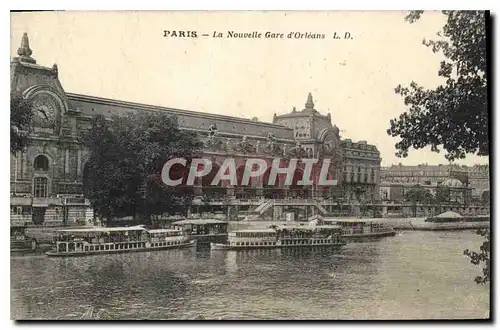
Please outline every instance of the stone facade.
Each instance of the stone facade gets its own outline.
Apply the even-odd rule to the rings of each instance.
[[[460,166],[453,164],[444,165],[444,164],[435,165],[421,164],[412,166],[408,166],[400,164],[382,168],[380,181],[386,185],[389,183],[412,184],[431,185],[436,186],[451,178],[457,179],[467,187],[471,189],[471,198],[478,199],[485,193],[489,194],[490,186],[489,165]]]
[[[352,142],[350,139],[342,140],[341,147],[344,154],[343,179],[344,183],[343,190],[343,195],[346,200],[359,199],[365,201],[370,201],[379,200],[380,164],[381,160],[379,150],[373,145],[367,144],[367,141]]]
[[[203,154],[213,160],[215,172],[227,156],[237,159],[237,171],[243,171],[244,161],[248,158],[265,158],[269,165],[274,158],[299,158],[327,158],[331,160],[327,178],[339,180],[336,187],[298,186],[284,187],[282,180],[277,187],[266,187],[261,178],[252,181],[252,186],[244,188],[232,187],[226,184],[214,188],[204,184],[203,179],[199,183],[195,193],[202,195],[209,193],[234,199],[241,199],[258,197],[283,199],[288,198],[348,199],[354,198],[353,191],[357,192],[356,198],[377,199],[376,189],[380,175],[380,155],[376,147],[363,141],[355,143],[349,140],[341,140],[338,127],[332,125],[330,114],[324,115],[314,108],[313,97],[309,93],[304,110],[282,115],[275,115],[272,123],[259,122],[256,118],[250,120],[239,118],[115,100],[65,92],[58,78],[59,69],[55,63],[51,68],[38,65],[31,55],[28,38],[25,33],[16,58],[11,61],[11,90],[21,93],[25,98],[33,100],[36,113],[35,129],[30,137],[31,143],[26,152],[11,156],[11,202],[13,215],[26,219],[51,214],[51,222],[75,222],[77,217],[68,214],[77,214],[75,201],[84,196],[82,182],[87,152],[76,140],[80,132],[88,128],[93,117],[101,113],[105,117],[139,111],[162,111],[175,116],[181,129],[197,132],[204,140]],[[88,201],[82,200],[81,209],[88,208]],[[304,168],[297,168],[297,178],[301,177]],[[68,211],[69,204],[73,206],[73,211]],[[352,180],[351,173],[356,174]]]
[[[483,198],[485,194],[488,198],[490,194],[490,180],[489,165],[475,165],[473,166],[467,167],[468,174],[470,186],[472,189],[472,196],[479,198]]]

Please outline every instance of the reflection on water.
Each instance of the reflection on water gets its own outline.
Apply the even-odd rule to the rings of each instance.
[[[480,318],[488,316],[489,302],[489,287],[476,285],[473,278],[482,270],[470,264],[461,252],[466,248],[477,249],[482,240],[472,232],[404,232],[394,237],[363,243],[350,243],[341,249],[331,250],[273,250],[217,251],[189,249],[112,255],[101,255],[73,258],[48,258],[41,254],[27,255],[12,255],[11,260],[11,314],[14,319],[78,319],[89,309],[113,319],[190,319],[201,317],[208,319],[398,319],[421,318]]]

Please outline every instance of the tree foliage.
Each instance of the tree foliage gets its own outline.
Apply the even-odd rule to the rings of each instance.
[[[475,282],[479,284],[485,284],[490,281],[490,231],[486,229],[478,229],[477,233],[486,239],[480,247],[480,251],[476,252],[468,250],[468,249],[464,251],[464,255],[466,255],[469,257],[472,264],[477,265],[483,264],[483,275],[475,277]]]
[[[397,86],[394,91],[403,97],[407,111],[391,121],[387,134],[401,139],[395,145],[398,157],[406,157],[410,148],[420,149],[430,145],[435,152],[439,152],[441,146],[446,152],[445,157],[450,160],[464,158],[466,154],[489,155],[489,146],[487,96],[486,21],[486,13],[481,11],[442,11],[447,19],[442,31],[438,33],[439,40],[423,40],[423,44],[431,48],[434,53],[441,52],[447,60],[441,62],[438,75],[444,79],[445,83],[434,89],[427,89],[412,81],[407,87]],[[405,19],[412,23],[420,18],[422,11],[413,11]]]
[[[33,115],[34,115],[32,102],[29,100],[24,98],[19,94],[11,91],[10,122],[11,127],[10,132],[10,152],[14,154],[20,151],[24,151],[28,145],[28,136],[31,131]]]
[[[412,202],[413,206],[413,215],[416,216],[417,214],[417,203],[432,203],[434,202],[434,198],[432,194],[427,190],[423,187],[417,184],[417,185],[406,191],[405,196],[404,196],[406,200]]]
[[[450,201],[450,196],[451,192],[450,187],[442,185],[438,185],[436,189],[436,194],[434,198],[435,203],[437,204],[446,203]]]
[[[414,203],[432,203],[433,201],[433,196],[428,190],[423,187],[419,185],[417,185],[406,191],[405,195],[405,199]]]
[[[445,79],[445,83],[433,90],[425,89],[413,82],[407,87],[396,86],[395,92],[403,97],[408,110],[397,119],[391,120],[388,135],[402,138],[396,145],[398,156],[406,157],[410,146],[418,150],[430,144],[433,151],[439,152],[438,145],[447,151],[445,157],[450,160],[465,158],[466,154],[489,155],[489,121],[487,107],[487,96],[486,13],[479,11],[442,11],[447,19],[442,31],[437,34],[442,40],[434,41],[423,40],[423,44],[432,48],[432,52],[442,52],[446,60],[441,62],[438,75]],[[472,263],[477,265],[484,262],[483,275],[476,278],[476,283],[487,283],[490,279],[489,273],[490,257],[489,230],[482,230],[478,233],[487,238],[478,253],[467,250],[463,252],[470,257]],[[420,18],[422,11],[413,11],[405,19],[412,23]],[[449,198],[449,191],[437,191],[437,198]]]
[[[110,221],[116,217],[132,216],[141,223],[150,224],[151,215],[168,213],[173,214],[180,211],[185,211],[192,198],[192,189],[185,187],[168,187],[161,181],[161,171],[166,161],[172,158],[181,157],[189,160],[200,147],[201,143],[194,133],[179,130],[176,118],[160,112],[145,112],[115,116],[108,120],[102,116],[95,117],[88,131],[84,132],[81,137],[81,141],[89,149],[89,156],[84,173],[84,190],[98,215]]]

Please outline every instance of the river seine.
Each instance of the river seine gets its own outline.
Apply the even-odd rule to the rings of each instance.
[[[71,258],[49,258],[40,253],[11,256],[11,318],[16,319],[78,319],[91,309],[93,317],[112,319],[373,319],[424,319],[489,318],[489,286],[475,284],[474,277],[481,274],[481,268],[471,264],[462,251],[467,248],[478,250],[482,238],[473,232],[431,232],[403,231],[394,236],[375,241],[349,244],[336,252],[318,251],[217,251],[189,249],[113,255],[102,255]]]

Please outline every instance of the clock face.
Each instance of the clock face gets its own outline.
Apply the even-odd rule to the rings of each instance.
[[[52,108],[46,105],[42,105],[44,104],[40,105],[35,109],[39,112],[39,115],[44,119],[48,121],[50,121],[54,119],[54,116]]]
[[[336,141],[334,137],[330,135],[328,136],[327,136],[324,142],[324,148],[326,152],[331,153],[335,150],[336,146]]]
[[[334,142],[330,140],[331,141],[325,141],[325,148],[326,150],[331,152],[333,150],[334,146]]]
[[[36,99],[33,103],[36,119],[36,125],[45,128],[55,128],[55,108],[53,104],[50,100],[45,97],[41,97]]]

